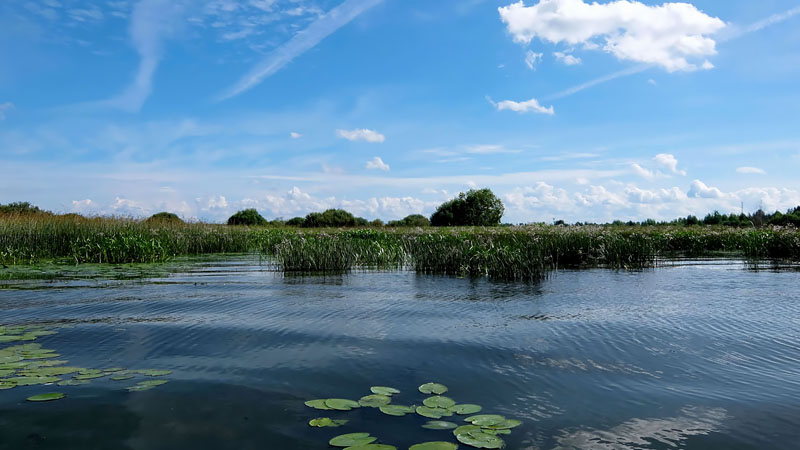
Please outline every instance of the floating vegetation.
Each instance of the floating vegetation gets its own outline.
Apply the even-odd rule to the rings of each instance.
[[[444,385],[431,382],[419,386],[418,390],[424,394],[437,394],[426,397],[421,406],[407,406],[392,404],[392,395],[401,393],[398,389],[376,386],[370,388],[371,394],[366,395],[357,402],[344,399],[319,399],[306,401],[305,405],[314,409],[347,411],[360,406],[365,407],[378,408],[383,414],[398,417],[414,414],[434,420],[428,421],[421,427],[432,430],[452,430],[453,435],[458,442],[475,448],[498,449],[505,447],[505,443],[499,435],[509,435],[514,427],[521,425],[521,421],[496,414],[474,414],[482,410],[481,405],[466,403],[458,405],[454,399],[440,395],[449,389]],[[333,438],[329,442],[331,446],[344,447],[348,450],[378,450],[395,449],[390,445],[375,443],[377,438],[362,432],[345,434]],[[410,448],[414,450],[451,450],[459,448],[457,443],[443,441],[419,443]],[[316,418],[309,421],[311,427],[336,427],[346,424],[347,420],[335,420],[328,418]],[[453,422],[438,419],[455,415],[469,415],[463,420],[469,424],[460,426]]]
[[[438,395],[443,394],[448,391],[447,387],[441,384],[435,383],[428,383],[421,385],[418,389],[421,393],[428,394],[434,394]]]
[[[149,369],[139,370],[128,370],[118,367],[103,369],[97,369],[67,366],[68,360],[56,360],[60,355],[53,350],[43,348],[39,343],[24,343],[0,349],[0,390],[7,390],[21,387],[57,384],[59,386],[84,386],[95,380],[113,375],[110,379],[117,381],[132,379],[137,375],[152,377],[166,376],[173,372],[166,370]],[[31,325],[29,326],[0,326],[0,339],[0,343],[6,343],[35,340],[41,337],[57,334],[53,327]],[[142,381],[126,389],[131,392],[148,390],[167,383],[164,379]],[[31,402],[57,400],[66,396],[60,393],[35,395],[27,399]]]
[[[57,400],[62,399],[66,397],[66,395],[62,393],[46,393],[32,396],[27,398],[27,401],[34,402],[45,402]]]
[[[333,420],[329,418],[325,417],[326,418],[316,418],[309,421],[309,425],[313,427],[321,427],[319,428],[328,427],[338,427],[346,424],[349,420]]]

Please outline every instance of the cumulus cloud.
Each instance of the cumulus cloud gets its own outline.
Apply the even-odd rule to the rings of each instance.
[[[554,110],[553,106],[547,107],[541,106],[537,99],[532,99],[522,102],[518,102],[510,100],[506,100],[496,103],[489,99],[488,99],[495,107],[498,111],[509,110],[520,113],[534,112],[535,113],[550,115],[554,115]]]
[[[340,129],[335,131],[338,137],[352,141],[362,141],[372,143],[383,143],[386,139],[384,135],[373,130],[367,129],[346,130]]]
[[[640,176],[647,179],[651,179],[655,177],[655,173],[651,170],[646,169],[637,163],[632,163],[631,166],[635,173]]]
[[[695,180],[691,183],[688,195],[689,197],[700,198],[722,198],[724,195],[721,190],[715,187],[710,187],[706,185],[706,184],[699,180]]]
[[[736,169],[736,172],[742,174],[752,174],[765,175],[766,171],[762,169],[754,167],[740,167]]]
[[[669,189],[648,190],[639,188],[632,184],[630,184],[625,188],[625,192],[629,201],[635,203],[664,203],[682,201],[688,198],[685,192],[683,192],[679,187],[673,187]]]
[[[530,50],[526,52],[525,62],[530,70],[536,70],[537,63],[542,60],[543,54],[541,53],[536,53]]]
[[[376,156],[371,160],[366,162],[366,169],[375,169],[385,171],[390,171],[390,166],[383,161],[382,158]]]
[[[553,54],[557,60],[568,66],[580,64],[582,62],[581,59],[571,54],[562,52],[554,52]]]
[[[726,24],[722,20],[707,15],[689,3],[667,3],[651,6],[635,1],[618,0],[607,3],[586,3],[582,0],[543,0],[531,6],[526,6],[522,1],[498,8],[501,19],[507,26],[515,41],[528,45],[535,37],[556,44],[582,45],[586,49],[601,49],[619,59],[657,65],[671,72],[695,70],[705,64],[707,57],[716,54],[716,41],[709,36],[724,28]]]
[[[686,175],[686,171],[677,169],[678,162],[674,155],[665,153],[656,155],[653,159],[657,165],[668,170],[670,173],[680,175]]]
[[[6,117],[6,112],[11,110],[14,109],[14,104],[10,102],[7,102],[0,104],[0,120],[4,120]]]

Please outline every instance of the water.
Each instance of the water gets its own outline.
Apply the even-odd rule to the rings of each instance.
[[[164,368],[173,370],[169,383],[147,392],[126,393],[124,383],[102,379],[82,387],[55,387],[69,398],[40,405],[24,401],[30,395],[55,390],[53,386],[21,387],[0,391],[0,449],[325,449],[331,436],[363,430],[402,450],[417,442],[454,439],[450,432],[421,429],[426,420],[420,416],[390,417],[368,407],[349,412],[317,411],[302,405],[308,399],[336,397],[359,399],[375,384],[401,388],[395,404],[419,404],[424,397],[415,387],[430,380],[446,384],[455,401],[481,404],[486,411],[520,419],[525,423],[504,438],[509,449],[797,449],[800,438],[800,296],[798,272],[747,271],[739,264],[695,264],[633,273],[602,270],[562,272],[538,286],[419,275],[410,272],[362,273],[330,277],[284,277],[245,260],[200,264],[165,278],[112,281],[83,280],[6,282],[0,293],[0,324],[55,322],[72,325],[36,341],[57,351],[72,364],[87,367]],[[306,421],[325,416],[352,420],[342,428],[311,429]]]

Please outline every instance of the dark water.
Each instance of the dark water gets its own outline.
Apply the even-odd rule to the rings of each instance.
[[[428,381],[444,382],[457,402],[483,404],[484,410],[524,420],[506,440],[509,449],[799,449],[800,437],[800,275],[796,272],[753,272],[732,264],[695,265],[632,273],[598,270],[562,273],[538,286],[417,275],[409,272],[355,274],[331,277],[282,277],[247,261],[204,264],[166,278],[126,281],[60,281],[9,283],[0,292],[0,325],[55,321],[73,325],[36,341],[59,352],[70,364],[88,367],[162,368],[174,370],[168,384],[146,392],[127,393],[118,382],[103,380],[79,387],[57,387],[69,398],[41,405],[24,401],[30,395],[55,390],[53,386],[21,387],[0,391],[0,449],[325,449],[329,438],[342,433],[365,431],[402,450],[417,442],[454,439],[450,432],[421,429],[426,419],[418,416],[390,417],[368,407],[349,412],[316,411],[302,405],[306,399],[338,397],[359,399],[373,384],[401,388],[396,404],[421,404],[417,386]],[[310,429],[308,419],[327,416],[352,420],[343,428]]]

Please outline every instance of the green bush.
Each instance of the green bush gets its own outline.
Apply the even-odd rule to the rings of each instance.
[[[0,214],[32,215],[37,214],[53,214],[48,211],[43,210],[36,206],[28,202],[14,202],[6,204],[0,204]]]
[[[394,227],[426,227],[432,225],[429,219],[419,214],[413,214],[407,216],[401,220],[390,221],[387,226]]]
[[[301,227],[304,225],[305,219],[302,217],[295,217],[289,220],[284,224],[291,227]]]
[[[431,225],[436,226],[498,226],[504,213],[504,207],[500,199],[496,197],[489,188],[477,190],[471,190],[466,193],[460,193],[458,197],[440,205],[430,219]]]
[[[185,223],[180,217],[173,213],[165,212],[160,212],[153,215],[145,221],[148,223],[152,223],[156,222],[163,223]]]
[[[340,209],[329,209],[321,213],[314,212],[307,215],[302,226],[308,228],[344,227],[353,227],[357,225],[365,225],[367,224],[365,219],[357,218],[347,211]],[[364,223],[358,223],[362,221]]]
[[[256,209],[247,209],[239,211],[229,218],[227,222],[228,225],[238,225],[261,226],[267,225],[268,223],[264,217],[260,215]]]

